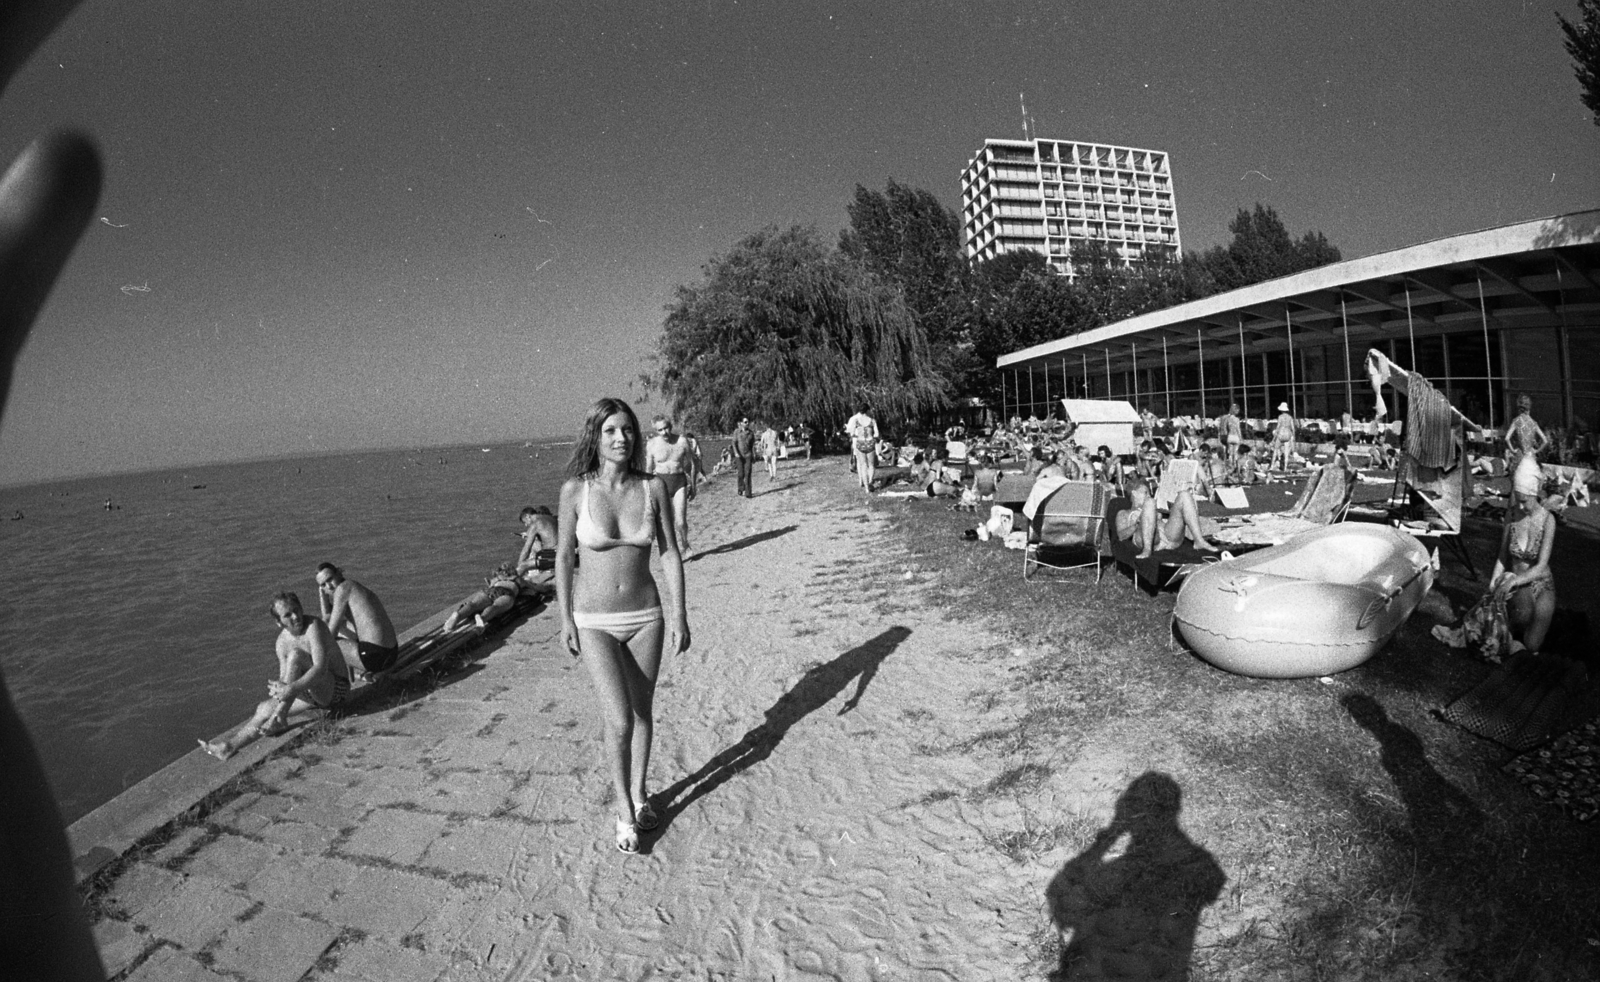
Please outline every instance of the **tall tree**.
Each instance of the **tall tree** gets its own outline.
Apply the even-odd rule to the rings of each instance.
[[[1557,17],[1565,37],[1564,46],[1573,60],[1573,69],[1581,88],[1581,102],[1591,111],[1593,124],[1600,126],[1600,0],[1578,0],[1580,20],[1576,25],[1557,12]]]
[[[1228,228],[1233,237],[1227,246],[1217,246],[1199,255],[1198,259],[1206,268],[1220,290],[1229,290],[1302,271],[1339,260],[1342,254],[1320,232],[1310,231],[1296,243],[1275,210],[1258,202],[1252,210],[1240,209]]]
[[[840,233],[840,252],[855,258],[904,291],[907,307],[926,336],[935,369],[960,390],[975,371],[986,370],[971,354],[972,311],[969,267],[962,250],[959,216],[930,192],[891,179],[883,193],[858,185],[846,208],[851,225]]]
[[[680,287],[668,310],[653,369],[644,379],[648,387],[665,395],[677,413],[692,425],[726,431],[744,414],[780,420],[800,420],[830,428],[866,401],[881,418],[905,418],[931,411],[945,403],[945,381],[933,368],[925,338],[905,304],[903,292],[854,259],[828,247],[814,228],[765,229],[742,240],[726,255],[707,263],[701,283]]]

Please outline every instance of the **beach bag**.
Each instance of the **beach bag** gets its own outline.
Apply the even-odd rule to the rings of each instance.
[[[1467,646],[1489,662],[1499,665],[1505,655],[1509,653],[1512,641],[1510,632],[1504,591],[1491,589],[1468,611],[1463,620],[1462,625]]]
[[[1013,532],[1014,518],[1014,513],[1011,508],[997,505],[991,508],[991,515],[985,524],[990,534],[1003,538]]]

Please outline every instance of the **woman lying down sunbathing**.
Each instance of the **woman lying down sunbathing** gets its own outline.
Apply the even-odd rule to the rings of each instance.
[[[1115,531],[1118,539],[1132,542],[1140,551],[1136,558],[1148,558],[1153,552],[1180,548],[1188,537],[1199,551],[1215,552],[1220,550],[1205,538],[1202,533],[1193,493],[1186,489],[1179,490],[1166,517],[1161,518],[1148,483],[1142,477],[1133,476],[1128,479],[1129,508],[1117,514]]]

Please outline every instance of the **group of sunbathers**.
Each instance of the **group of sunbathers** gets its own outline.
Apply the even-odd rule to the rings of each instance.
[[[340,568],[326,561],[316,568],[319,615],[306,614],[297,593],[287,591],[274,595],[268,611],[280,629],[274,646],[280,671],[267,685],[268,695],[249,720],[215,740],[197,741],[209,755],[225,760],[256,738],[284,733],[291,713],[312,709],[333,710],[349,698],[354,678],[370,681],[395,667],[400,650],[396,631],[379,597],[371,589],[345,576]],[[517,559],[499,564],[486,576],[486,586],[467,597],[448,614],[441,629],[445,635],[471,628],[483,632],[491,621],[511,610],[521,593],[554,593],[554,552],[557,533],[556,520],[547,506],[522,509],[521,547]]]

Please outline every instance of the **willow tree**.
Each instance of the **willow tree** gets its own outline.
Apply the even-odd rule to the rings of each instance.
[[[862,263],[827,246],[814,228],[796,227],[785,230],[769,228],[753,234],[704,266],[702,282],[681,286],[668,308],[652,371],[644,378],[691,425],[727,431],[741,415],[832,427],[865,403],[881,420],[914,417],[946,405],[946,381],[933,370],[927,340],[909,312],[900,289],[874,274]]]

